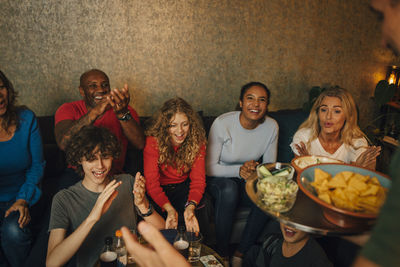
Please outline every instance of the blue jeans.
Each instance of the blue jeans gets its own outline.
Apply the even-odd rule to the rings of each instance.
[[[0,266],[8,266],[7,261],[10,266],[15,267],[23,266],[24,263],[30,251],[32,243],[31,233],[30,228],[26,226],[21,229],[18,223],[19,216],[19,212],[17,211],[12,212],[8,217],[4,218],[4,215],[7,210],[15,201],[11,201],[9,202],[0,202],[0,229],[1,251],[3,255],[0,255]]]
[[[215,226],[216,232],[217,250],[220,255],[224,257],[229,255],[229,245],[235,213],[240,202],[244,206],[251,206],[252,204],[245,191],[245,182],[243,179],[222,177],[207,177],[207,189],[213,197],[215,201]]]

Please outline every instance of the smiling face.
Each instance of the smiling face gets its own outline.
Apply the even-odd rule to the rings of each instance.
[[[382,25],[382,41],[383,45],[389,47],[394,51],[396,55],[400,55],[400,1],[392,0],[371,0],[371,7],[375,10],[381,15]]]
[[[79,88],[81,94],[84,98],[84,100],[87,106],[92,108],[96,106],[97,104],[106,100],[106,96],[110,94],[110,86],[108,77],[103,73],[99,71],[93,70],[86,74],[86,76],[83,80]]]
[[[185,140],[187,136],[190,129],[190,124],[188,118],[184,113],[179,112],[174,115],[170,121],[169,127],[168,131],[170,135],[171,141],[174,146],[178,146],[182,144]]]
[[[318,111],[318,115],[319,125],[322,133],[327,134],[339,134],[342,129],[345,123],[346,119],[345,113],[342,106],[342,102],[339,97],[325,96],[322,101],[319,107]]]
[[[288,226],[282,223],[280,223],[280,228],[283,235],[285,241],[291,244],[293,244],[298,243],[303,241],[303,242],[308,240],[309,236],[307,233]]]
[[[252,86],[245,92],[243,96],[243,100],[240,100],[239,104],[242,109],[241,115],[241,119],[245,122],[251,123],[258,122],[263,119],[267,111],[268,96],[266,91],[262,87],[258,86]]]
[[[8,91],[4,84],[2,80],[0,78],[0,116],[4,115],[6,113],[8,104]]]
[[[83,183],[88,189],[93,189],[99,186],[106,184],[109,172],[110,172],[112,165],[113,158],[106,154],[100,152],[97,147],[93,150],[92,157],[88,159],[84,158],[81,161],[82,168],[84,172],[84,176]]]

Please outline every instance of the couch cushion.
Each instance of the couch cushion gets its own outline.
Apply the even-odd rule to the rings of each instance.
[[[294,155],[290,147],[290,144],[295,133],[302,122],[308,117],[308,113],[305,112],[301,109],[297,109],[295,110],[281,110],[273,112],[269,112],[268,115],[276,120],[279,126],[278,152],[277,161],[282,162],[289,163],[293,159]]]

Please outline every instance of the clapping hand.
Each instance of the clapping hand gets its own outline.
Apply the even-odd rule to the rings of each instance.
[[[116,191],[116,188],[121,185],[122,181],[111,180],[107,185],[98,197],[96,202],[88,217],[88,218],[92,218],[94,221],[98,221],[103,214],[108,210],[113,200],[117,197],[118,193],[118,191]]]
[[[117,115],[123,114],[129,111],[128,107],[130,100],[130,96],[128,86],[126,83],[123,88],[120,91],[116,88],[112,90],[111,91],[109,98],[108,96],[109,102],[114,111]]]
[[[372,169],[376,168],[375,167],[376,159],[380,154],[381,150],[381,147],[379,146],[369,146],[364,152],[360,154],[355,163],[356,165],[367,168]]]
[[[140,208],[140,206],[147,205],[148,201],[145,195],[145,180],[144,176],[141,175],[140,172],[137,172],[135,177],[135,181],[133,190],[134,198],[134,202],[137,207]]]
[[[298,143],[300,144],[295,144],[295,146],[297,150],[299,156],[306,156],[310,155],[307,149],[305,144],[302,142]]]

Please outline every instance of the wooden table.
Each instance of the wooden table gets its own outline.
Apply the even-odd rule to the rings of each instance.
[[[223,265],[223,260],[221,256],[215,251],[211,248],[204,244],[202,244],[201,249],[201,256],[203,256],[212,255],[216,257],[219,262]],[[191,263],[191,266],[199,267],[203,267],[204,265],[199,261],[197,262]],[[135,263],[131,264],[128,264],[127,267],[135,267],[139,266]]]

